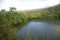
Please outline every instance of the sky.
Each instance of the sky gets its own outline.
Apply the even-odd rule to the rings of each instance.
[[[50,7],[55,5],[60,4],[60,0],[0,0],[0,11],[2,9],[9,10],[10,7],[16,7],[18,11],[19,10],[27,10],[34,9],[43,8]]]

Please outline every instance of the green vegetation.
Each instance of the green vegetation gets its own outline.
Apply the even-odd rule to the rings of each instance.
[[[3,10],[0,12],[0,40],[13,40],[17,39],[16,36],[17,28],[19,28],[15,25],[19,24],[26,23],[27,19],[27,16],[26,15],[22,13],[18,13],[15,11],[14,10],[14,8],[9,8],[11,9],[9,12],[7,12]],[[14,11],[10,11],[12,10]]]
[[[60,5],[59,5],[52,7],[48,8],[35,11],[23,12],[18,12],[17,13],[16,8],[12,7],[10,7],[10,11],[5,11],[3,8],[0,12],[0,40],[17,40],[16,33],[19,27],[17,25],[19,24],[21,26],[29,21],[30,20],[37,19],[41,20],[42,19],[46,20],[44,19],[49,20],[56,20],[56,19],[60,20]]]
[[[29,19],[37,19],[35,18],[40,19],[49,19],[47,20],[55,19],[60,19],[60,5],[59,5],[52,7],[39,10],[35,11],[32,10],[32,12],[28,12],[27,14],[29,15]],[[28,13],[29,13],[30,14],[28,14]]]

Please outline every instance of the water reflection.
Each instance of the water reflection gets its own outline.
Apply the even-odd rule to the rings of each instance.
[[[46,22],[31,22],[33,21],[30,22],[19,31],[17,33],[18,40],[60,40],[60,25],[58,25]]]

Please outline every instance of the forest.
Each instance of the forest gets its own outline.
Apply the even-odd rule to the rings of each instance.
[[[4,9],[3,8],[0,12],[0,40],[17,40],[16,33],[17,32],[19,27],[17,27],[18,23],[21,27],[29,21],[37,19],[38,20],[43,20],[41,19],[46,20],[48,20],[55,21],[53,20],[57,21],[55,20],[60,20],[60,4],[57,5],[52,7],[41,9],[38,10],[38,9],[34,11],[32,10],[31,10],[27,12],[20,12],[16,11],[16,8],[14,7],[10,7],[9,11],[7,11]],[[58,21],[58,22],[59,22],[60,21]]]

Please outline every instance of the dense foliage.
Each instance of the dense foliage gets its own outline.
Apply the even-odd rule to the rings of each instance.
[[[27,13],[29,16],[30,19],[36,19],[37,18],[37,19],[47,19],[50,20],[51,19],[53,20],[53,19],[60,19],[60,5],[54,6],[49,8],[41,9],[41,10],[33,11],[32,9],[30,12]],[[32,11],[32,12],[31,12]],[[29,14],[28,13],[29,13]]]
[[[16,11],[13,10],[15,9],[10,9],[12,10],[14,11],[5,12],[7,11],[2,10],[0,13],[0,40],[14,40],[18,38],[16,38],[17,26],[15,25],[25,23],[27,20],[27,16],[25,14],[16,12]]]
[[[18,23],[20,25],[25,23],[29,20],[36,19],[43,19],[52,20],[59,19],[60,21],[60,5],[58,5],[56,6],[44,9],[39,10],[37,11],[31,12],[31,11],[27,13],[28,12],[18,12],[17,13],[16,8],[12,7],[11,6],[10,11],[5,11],[3,8],[0,12],[0,40],[17,40],[16,33],[18,29],[18,25],[17,27]]]

